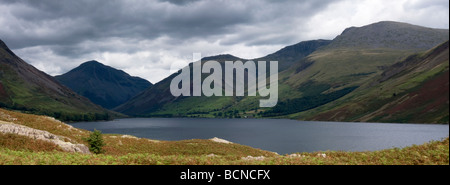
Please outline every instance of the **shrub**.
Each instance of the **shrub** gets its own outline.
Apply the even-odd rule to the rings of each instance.
[[[103,152],[103,151],[102,147],[105,145],[103,140],[101,131],[99,131],[95,129],[94,132],[92,132],[88,138],[84,138],[85,141],[88,142],[89,146],[89,150],[94,153],[97,154],[99,154]]]

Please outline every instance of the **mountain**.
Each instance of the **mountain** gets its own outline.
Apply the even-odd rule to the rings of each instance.
[[[419,26],[406,23],[387,21],[382,21],[380,22],[361,27],[351,27],[344,30],[341,35],[337,36],[330,45],[327,46],[327,49],[336,48],[362,48],[366,49],[383,48],[397,49],[404,50],[408,49],[415,50],[426,50],[439,44],[448,39],[448,29],[436,29]]]
[[[89,101],[88,99],[77,94],[68,88],[60,84],[57,80],[22,60],[9,49],[4,42],[0,40],[0,107],[5,108],[24,111],[52,116],[62,120],[69,121],[94,120],[102,120],[121,115],[107,110]]]
[[[348,28],[331,41],[316,40],[312,42],[320,42],[324,45],[310,49],[302,54],[299,45],[284,48],[276,53],[258,59],[279,60],[279,66],[285,66],[279,70],[278,80],[279,84],[278,93],[278,102],[276,106],[271,108],[259,108],[259,100],[267,97],[254,96],[236,97],[219,97],[215,96],[209,97],[202,96],[198,97],[174,97],[170,94],[169,87],[171,81],[178,73],[173,74],[153,87],[133,98],[128,102],[119,106],[115,110],[129,115],[148,116],[177,116],[208,117],[271,117],[292,118],[305,120],[314,119],[314,115],[321,113],[319,112],[312,113],[308,111],[314,110],[329,111],[325,109],[319,109],[358,92],[368,83],[378,76],[382,74],[394,64],[403,61],[410,55],[420,52],[424,52],[449,39],[448,30],[427,28],[410,24],[385,21],[364,26]],[[407,123],[411,120],[402,119]]]
[[[170,86],[172,79],[176,77],[181,71],[178,71],[170,76],[155,84],[141,93],[131,99],[127,102],[115,108],[114,110],[130,115],[137,116],[148,116],[148,114],[164,109],[163,107],[169,104],[173,106],[167,108],[168,110],[177,111],[181,109],[185,111],[192,108],[192,106],[199,106],[207,108],[208,106],[210,108],[226,106],[232,102],[230,98],[224,97],[214,97],[208,98],[204,96],[194,97],[185,97],[183,96],[175,97],[171,94],[170,90]],[[239,60],[244,61],[246,60],[227,54],[207,57],[201,59],[202,64],[206,61],[213,60],[219,62],[223,67],[224,61],[235,61]],[[192,63],[188,65],[190,66],[191,77],[192,79]],[[159,112],[158,115],[170,115],[163,112]],[[221,103],[213,101],[213,99],[221,101]],[[192,88],[193,80],[189,83]],[[202,79],[204,79],[205,75],[202,75]],[[188,100],[188,102],[184,101]],[[178,102],[182,102],[181,104]]]
[[[88,61],[66,73],[55,77],[60,83],[70,88],[77,93],[85,97],[86,97],[94,103],[103,106],[104,108],[111,109],[127,101],[131,98],[147,88],[152,86],[152,84],[146,80],[138,77],[133,77],[121,70],[118,70],[109,66],[104,65],[96,61]]]
[[[443,42],[447,41],[449,37],[448,30],[427,28],[403,23],[384,21],[360,27],[347,28],[328,45],[319,49],[302,60],[293,65],[288,69],[279,74],[280,83],[291,87],[296,93],[284,94],[280,91],[280,101],[272,110],[264,111],[263,116],[287,116],[297,118],[295,114],[301,112],[321,106],[334,101],[344,96],[381,73],[387,68],[395,63],[400,61],[412,54],[429,49]],[[401,35],[401,40],[397,39],[399,35]]]
[[[389,67],[382,73],[372,80],[365,84],[358,90],[342,99],[320,108],[307,111],[298,116],[304,119],[316,120],[351,121],[378,122],[398,122],[421,123],[449,123],[449,43],[448,41],[428,51],[412,55],[401,61]]]
[[[211,110],[221,110],[227,107],[231,107],[237,102],[242,100],[242,97],[218,97],[214,96],[210,97],[201,96],[183,97],[184,96],[176,97],[172,96],[170,89],[170,82],[180,73],[174,73],[165,79],[157,83],[152,87],[146,90],[142,93],[114,109],[115,110],[129,115],[140,116],[158,115],[159,116],[182,116],[188,114],[194,114],[200,112],[208,112]],[[327,40],[315,40],[311,41],[305,41],[283,48],[272,54],[259,58],[253,59],[253,61],[270,61],[274,60],[278,61],[280,69],[285,69],[297,61],[307,56],[319,48],[325,46],[331,42]],[[221,65],[223,70],[225,69],[224,64],[225,61],[249,61],[247,60],[227,54],[224,55],[220,55],[202,58],[201,60],[202,64],[207,61],[213,60],[218,61]],[[202,74],[202,79],[204,79],[207,75]],[[222,72],[223,76],[226,73]],[[191,68],[191,75],[192,73],[192,66]]]
[[[292,45],[285,47],[274,53],[261,58],[253,59],[255,61],[278,61],[279,63],[279,71],[282,71],[288,68],[293,64],[303,58],[309,55],[315,51],[319,48],[324,47],[331,43],[331,40],[327,40],[319,39],[321,40],[317,40],[305,41]]]

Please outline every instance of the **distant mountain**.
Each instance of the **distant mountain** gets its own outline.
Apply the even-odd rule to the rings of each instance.
[[[173,74],[122,105],[118,106],[115,110],[129,115],[148,116],[231,117],[276,117],[300,119],[304,120],[315,119],[314,115],[318,115],[322,111],[330,111],[326,107],[357,92],[367,84],[387,70],[394,64],[404,60],[409,56],[418,52],[424,52],[449,39],[449,30],[427,28],[403,23],[384,21],[361,27],[355,27],[349,28],[344,31],[332,41],[320,40],[301,43],[284,48],[277,52],[254,60],[266,59],[266,61],[274,60],[279,61],[279,66],[284,66],[279,71],[278,105],[271,108],[259,108],[259,100],[267,97],[215,97],[207,97],[203,96],[197,97],[174,97],[170,94],[169,87],[171,81],[178,73]],[[408,122],[412,120],[402,119],[399,121]],[[321,111],[311,113],[312,109]]]
[[[0,106],[3,108],[25,111],[52,116],[62,120],[76,121],[103,120],[118,116],[119,114],[105,109],[89,101],[88,99],[77,94],[68,88],[60,84],[57,80],[27,63],[17,56],[8,48],[4,42],[0,40]]]
[[[191,113],[214,110],[221,110],[228,107],[231,107],[240,98],[236,97],[210,97],[208,98],[204,96],[196,97],[174,97],[170,92],[170,84],[172,79],[179,74],[175,73],[154,85],[153,87],[146,90],[142,93],[114,109],[115,110],[130,115],[147,116],[151,115],[170,116],[182,116]],[[252,60],[257,61],[263,60],[268,61],[275,60],[279,61],[280,68],[285,69],[295,62],[310,54],[315,50],[325,45],[329,44],[329,41],[323,40],[318,40],[316,41],[311,41],[303,42],[290,46],[284,48],[270,55]],[[223,66],[224,61],[247,61],[247,60],[227,54],[201,58],[203,62],[213,60],[217,61]],[[201,77],[204,78],[205,74]]]
[[[449,43],[448,41],[426,52],[415,54],[389,67],[382,73],[353,93],[342,99],[320,108],[304,112],[300,117],[313,120],[353,121],[376,122],[398,122],[421,123],[449,123]]]
[[[203,96],[199,97],[174,97],[170,92],[170,84],[173,78],[179,74],[175,73],[153,86],[124,104],[117,107],[114,110],[130,115],[148,116],[149,115],[162,115],[164,116],[177,115],[181,116],[191,112],[207,112],[211,110],[221,110],[231,106],[242,99],[241,97],[210,97],[208,98]],[[331,42],[327,40],[315,40],[311,41],[307,41],[286,47],[272,54],[260,58],[252,59],[254,61],[268,61],[276,60],[279,64],[279,70],[287,69],[291,65],[307,56],[319,48],[325,46]],[[217,61],[222,65],[222,69],[224,69],[224,61],[235,61],[239,60],[244,62],[248,60],[226,54],[224,55],[220,55],[202,58],[202,63],[211,60]],[[208,75],[202,75],[203,78]]]
[[[279,92],[281,99],[277,106],[269,110],[262,112],[263,116],[277,116],[301,119],[307,119],[300,116],[301,112],[320,107],[339,99],[345,96],[382,73],[390,66],[417,52],[425,51],[449,39],[449,34],[448,30],[425,28],[404,23],[390,22],[379,22],[365,26],[349,28],[345,30],[328,45],[319,49],[302,60],[293,65],[288,69],[280,73],[281,83],[291,88],[286,94],[282,88]]]
[[[55,77],[57,80],[77,93],[90,99],[92,102],[109,109],[113,108],[127,101],[131,98],[147,88],[152,86],[152,84],[146,80],[138,77],[133,77],[121,70],[118,70],[109,66],[104,65],[96,61],[88,61],[66,73]]]
[[[419,26],[406,23],[387,21],[382,21],[380,22],[361,27],[351,27],[344,30],[341,35],[337,36],[330,45],[327,46],[327,49],[338,48],[352,48],[365,49],[384,48],[406,50],[427,50],[441,43],[449,38],[448,29],[436,29]]]
[[[200,105],[211,108],[223,105],[233,103],[228,98],[222,99],[225,97],[216,98],[214,97],[209,99],[203,96],[197,97],[183,97],[185,96],[175,97],[170,93],[170,84],[173,78],[174,78],[178,75],[180,71],[179,71],[157,83],[131,99],[127,102],[115,108],[114,110],[120,112],[124,113],[128,115],[139,116],[148,116],[148,114],[153,113],[164,108],[165,105],[170,104],[176,106],[179,104],[172,104],[179,101],[184,102],[177,108],[183,108]],[[218,62],[223,66],[225,61],[246,61],[246,60],[227,54],[207,57],[201,59],[202,64],[207,61],[213,60]],[[216,104],[214,103],[210,104],[205,102],[209,102],[213,99],[220,99],[223,103]],[[192,64],[193,63],[189,64],[191,72],[192,77]],[[192,103],[186,102],[185,104],[185,100],[188,100]],[[192,80],[190,86],[192,87],[193,82]],[[157,113],[160,115],[166,113]],[[202,79],[206,76],[202,75]]]

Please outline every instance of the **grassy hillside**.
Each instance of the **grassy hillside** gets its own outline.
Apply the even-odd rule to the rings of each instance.
[[[242,165],[340,165],[344,164],[359,165],[449,165],[449,142],[448,138],[439,141],[435,141],[421,145],[402,148],[396,148],[372,152],[349,152],[331,151],[308,153],[300,153],[282,156],[274,153],[233,143],[229,144],[216,142],[211,140],[201,140],[163,141],[146,139],[129,136],[109,134],[103,134],[105,144],[103,154],[86,154],[65,152],[56,145],[51,143],[12,134],[7,134],[0,132],[0,165],[7,165],[112,165],[201,165],[221,164]],[[74,128],[52,118],[9,111],[0,109],[0,124],[11,123],[28,126],[35,129],[44,130],[57,135],[66,137],[67,142],[87,144],[82,138],[89,136],[89,131]]]
[[[188,116],[211,117],[220,114],[224,115],[226,112],[238,110],[245,111],[259,107],[259,101],[260,97],[209,97],[173,97],[169,89],[170,81],[178,74],[176,73],[166,78],[124,104],[117,107],[113,110],[129,115],[138,116]],[[255,59],[252,61],[266,61],[268,62],[274,60],[279,62],[279,71],[286,69],[294,63],[331,42],[327,40],[314,40],[302,42],[283,48],[276,52],[267,56]],[[202,59],[202,63],[212,60],[218,61],[222,66],[222,75],[224,75],[224,61],[241,61],[245,62],[249,60],[239,58],[231,55],[217,55],[219,56],[206,57]],[[282,86],[279,91],[285,95],[293,95],[297,93],[290,90],[288,86]],[[202,79],[206,78],[209,74],[203,74]]]
[[[316,109],[291,116],[300,119],[346,121],[394,122],[427,123],[449,123],[449,73],[448,69],[449,65],[448,41],[426,52],[412,55],[408,57],[404,60],[391,66],[382,73],[369,81],[356,91],[337,101]]]

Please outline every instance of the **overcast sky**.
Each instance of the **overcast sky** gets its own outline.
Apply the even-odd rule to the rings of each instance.
[[[200,52],[204,56],[223,54],[229,54],[248,59],[261,57],[274,52],[285,46],[307,40],[320,39],[332,39],[338,35],[346,28],[352,26],[361,26],[385,20],[404,22],[434,28],[449,28],[449,0],[312,0],[308,1],[290,0],[178,0],[106,0],[102,1],[78,0],[0,0],[0,38],[19,56],[39,69],[51,75],[56,75],[64,73],[86,61],[95,60],[122,70],[134,76],[142,77],[154,83],[168,76],[171,64],[175,62],[191,62],[193,52]]]

